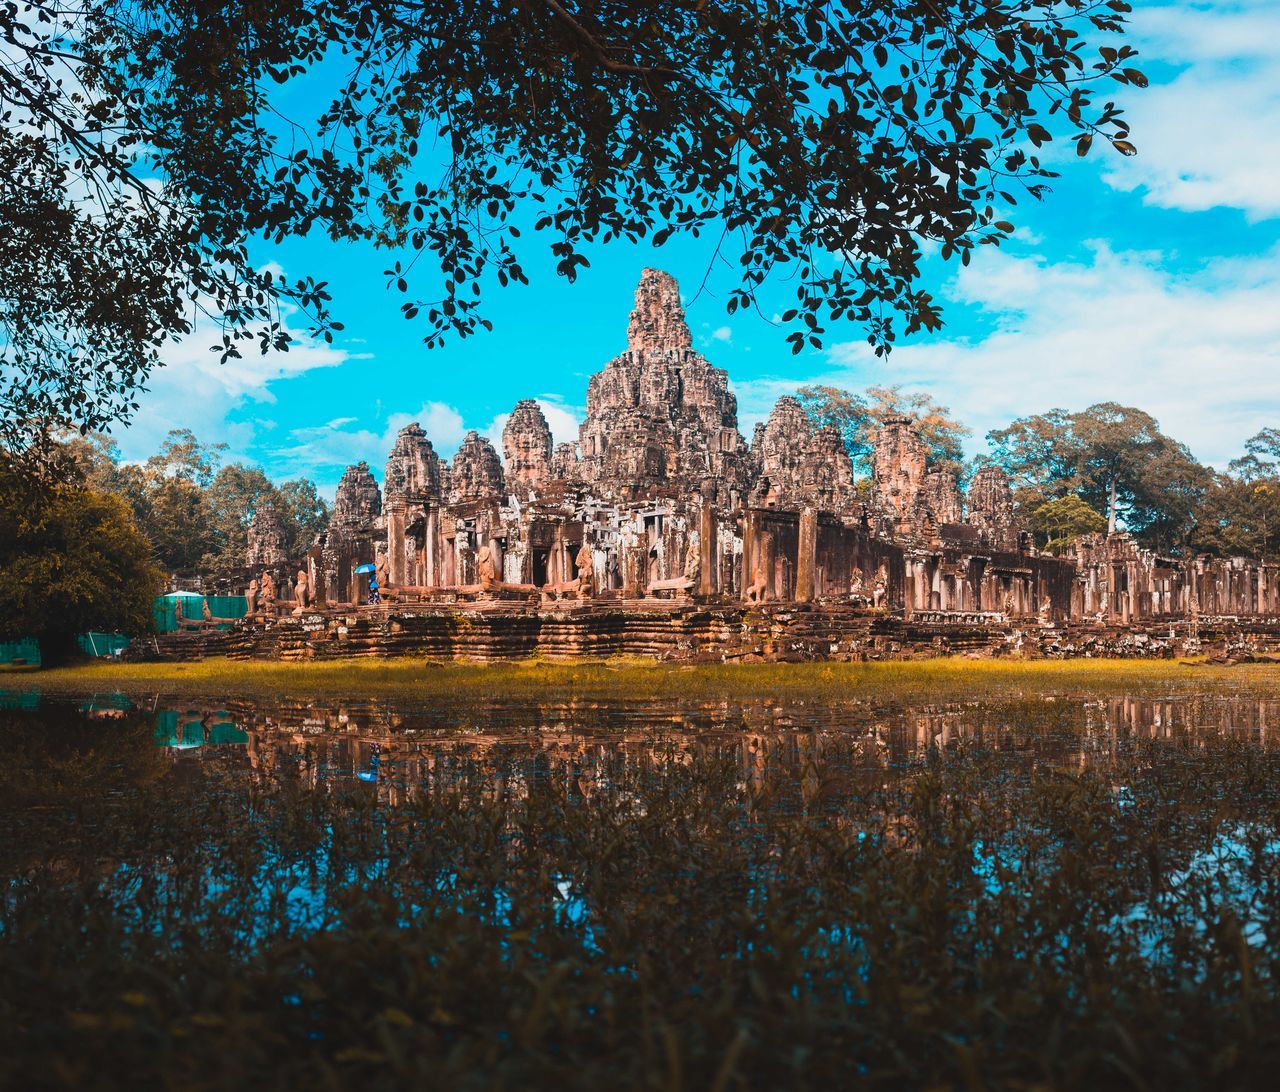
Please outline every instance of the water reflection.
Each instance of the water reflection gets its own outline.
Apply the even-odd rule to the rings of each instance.
[[[388,803],[403,801],[418,792],[483,777],[494,795],[523,794],[538,777],[565,776],[585,795],[602,782],[617,783],[628,767],[691,763],[697,757],[716,757],[735,763],[746,785],[762,785],[766,770],[786,771],[804,783],[839,772],[848,779],[877,781],[935,749],[981,748],[1029,769],[1045,766],[1066,769],[1104,766],[1125,748],[1144,738],[1193,741],[1227,737],[1269,744],[1280,730],[1280,700],[1218,695],[1159,699],[1120,697],[1089,699],[1060,696],[878,707],[872,702],[660,701],[501,700],[461,707],[393,702],[235,701],[217,704],[134,702],[118,694],[99,694],[71,703],[0,691],[0,707],[37,721],[74,715],[83,720],[146,719],[153,739],[171,763],[200,766],[212,774],[315,786],[370,785]]]

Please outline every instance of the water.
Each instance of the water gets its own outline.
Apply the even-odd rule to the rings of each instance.
[[[748,780],[770,766],[795,769],[823,761],[824,753],[837,748],[846,762],[849,743],[858,743],[858,768],[891,770],[911,764],[931,750],[981,749],[1002,755],[1016,767],[1100,768],[1139,740],[1235,740],[1267,746],[1280,736],[1280,700],[1220,693],[1162,698],[1117,696],[1091,699],[1062,694],[1002,700],[897,703],[883,707],[871,702],[700,701],[494,700],[469,705],[425,704],[407,700],[315,701],[275,700],[199,701],[139,700],[112,693],[43,700],[37,692],[0,692],[0,710],[16,714],[11,723],[50,726],[49,745],[56,750],[59,731],[125,720],[145,722],[158,755],[173,769],[199,769],[213,780],[293,781],[314,785],[369,785],[388,802],[483,766],[495,780],[526,775],[538,768],[556,768],[595,781],[618,762],[685,761],[712,754],[734,759]]]
[[[0,694],[0,1003],[13,1017],[0,1025],[0,1070],[47,1075],[19,1086],[88,1083],[98,1071],[121,1074],[120,1083],[188,1086],[215,1072],[223,1086],[421,1087],[427,1070],[448,1084],[600,1087],[620,1071],[658,1088],[677,1059],[692,1087],[715,1087],[733,1047],[760,1087],[848,1085],[876,1072],[891,1086],[959,1086],[979,1053],[1019,1083],[1114,1085],[1114,1057],[1158,1086],[1249,1083],[1240,1027],[1280,1027],[1280,702],[1262,695],[1208,688],[1166,697],[1031,692],[957,700],[738,700],[584,701],[568,695],[466,702],[131,699],[108,693],[62,699]]]

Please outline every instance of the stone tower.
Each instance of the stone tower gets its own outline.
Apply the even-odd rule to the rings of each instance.
[[[382,497],[381,492],[366,462],[362,461],[346,468],[338,485],[330,523],[331,527],[356,528],[368,526],[382,513]]]
[[[1008,477],[1002,469],[993,465],[984,465],[976,472],[969,491],[969,523],[978,528],[984,542],[993,549],[1011,551],[1018,549],[1019,533],[1015,517],[1012,493]]]
[[[926,472],[927,448],[909,417],[887,417],[875,434],[872,458],[872,511],[882,532],[914,537],[917,532],[915,515],[918,509],[917,500],[923,486]]]
[[[255,509],[248,526],[245,565],[251,567],[273,567],[281,565],[288,560],[282,519],[272,504],[264,503]]]
[[[747,450],[737,427],[737,401],[728,388],[728,376],[694,351],[675,280],[666,273],[646,268],[642,273],[628,325],[628,348],[589,380],[586,417],[580,431],[580,476],[608,496],[637,499],[665,492],[688,496],[708,477],[718,480],[727,494],[746,489]]]
[[[777,402],[767,421],[757,428],[751,451],[756,470],[769,484],[765,502],[781,508],[815,507],[841,515],[851,515],[854,507],[853,473],[850,459],[837,429],[830,425],[815,429],[807,413],[795,398],[786,395]]]
[[[496,451],[488,439],[479,436],[477,432],[471,431],[466,435],[453,460],[451,479],[451,498],[455,503],[470,500],[501,498],[504,493],[504,476],[502,467]]]
[[[543,413],[535,400],[521,400],[514,408],[503,430],[502,441],[506,464],[505,476],[507,487],[513,492],[541,491],[551,477],[552,438],[549,426]]]
[[[439,458],[422,428],[415,422],[400,430],[395,444],[388,458],[385,475],[385,502],[388,508],[427,503],[439,503],[446,486],[445,475]]]

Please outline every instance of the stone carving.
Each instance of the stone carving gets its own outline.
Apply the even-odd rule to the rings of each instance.
[[[259,583],[256,578],[252,578],[249,582],[245,595],[247,607],[247,615],[251,616],[256,613],[259,590]]]
[[[877,571],[872,596],[872,604],[874,608],[880,609],[886,605],[889,585],[888,572],[882,564]]]
[[[299,616],[303,614],[309,600],[309,584],[307,571],[299,569],[297,573],[294,588],[296,605],[293,614]]]
[[[484,590],[491,590],[498,582],[497,568],[491,547],[486,544],[481,546],[476,556],[476,562],[478,582]]]
[[[274,614],[276,608],[277,590],[273,575],[269,571],[264,573],[261,582],[260,591],[263,609],[270,613]]]
[[[568,482],[575,482],[580,480],[581,474],[579,458],[576,444],[567,442],[557,445],[552,457],[550,472],[551,477],[556,480]]]
[[[592,551],[588,543],[584,541],[575,558],[575,564],[577,568],[578,594],[579,598],[588,598],[594,595],[595,578],[594,573],[594,559]]]
[[[503,430],[502,440],[506,466],[505,471],[506,485],[513,492],[535,493],[545,487],[552,475],[552,436],[544,414],[535,400],[522,400],[516,404]]]
[[[472,430],[465,437],[453,461],[452,468],[450,498],[453,503],[482,499],[497,499],[504,495],[504,475],[498,455],[488,440]]]
[[[256,508],[248,525],[245,564],[250,567],[282,565],[288,560],[283,523],[278,511],[269,503],[263,503]]]
[[[378,517],[382,510],[382,494],[366,462],[362,461],[346,468],[337,487],[330,525],[342,528],[357,528],[366,526]]]

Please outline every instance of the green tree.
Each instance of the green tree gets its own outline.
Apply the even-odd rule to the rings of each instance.
[[[0,71],[0,176],[15,183],[0,191],[0,428],[55,418],[93,427],[130,412],[165,339],[190,332],[194,308],[221,323],[223,356],[288,344],[280,307],[294,306],[317,336],[334,336],[324,284],[284,278],[252,263],[245,241],[312,235],[373,242],[389,250],[387,284],[404,295],[403,314],[424,319],[428,345],[487,326],[479,306],[484,288],[526,280],[522,225],[530,219],[562,275],[573,280],[596,244],[710,235],[742,279],[726,298],[729,311],[753,304],[769,279],[791,277],[796,301],[783,315],[792,349],[821,344],[827,321],[854,320],[880,352],[902,331],[937,328],[942,314],[920,282],[924,246],[967,264],[978,246],[1003,242],[1014,229],[1004,210],[1045,194],[1054,172],[1040,157],[1043,145],[1065,136],[1082,156],[1096,143],[1133,154],[1119,109],[1095,95],[1114,83],[1146,85],[1129,45],[1104,43],[1125,30],[1125,0],[912,0],[855,4],[788,0],[535,0],[504,5],[485,0],[185,4],[169,0],[103,0],[85,6],[34,0],[0,10],[6,62]],[[283,117],[287,104],[313,101],[315,87],[335,90],[317,117]]]
[[[152,605],[163,575],[151,564],[149,543],[137,528],[123,500],[70,484],[48,484],[37,480],[10,455],[0,455],[0,639],[37,637],[45,663],[59,663],[77,654],[76,635],[91,630],[140,634],[152,629]]]
[[[1186,447],[1163,434],[1156,419],[1138,409],[1102,402],[1075,414],[1059,409],[1015,421],[1007,428],[988,433],[992,460],[1009,474],[1017,489],[1021,510],[1027,517],[1045,502],[1075,494],[1097,511],[1106,513],[1108,533],[1114,533],[1121,523],[1148,547],[1169,550],[1184,546],[1194,525],[1196,508],[1210,480],[1209,472],[1197,462]]]
[[[276,505],[279,493],[260,468],[234,463],[220,469],[204,493],[209,513],[211,536],[210,550],[203,559],[201,567],[208,571],[223,573],[243,567],[246,553],[248,527],[256,510],[265,503]]]
[[[310,549],[318,534],[328,526],[329,510],[327,503],[319,496],[315,483],[303,477],[282,483],[277,490],[277,505],[285,521],[288,548],[291,557],[299,558]]]
[[[869,387],[864,396],[832,386],[808,385],[797,390],[797,397],[813,422],[819,426],[834,425],[841,434],[857,475],[864,477],[872,473],[870,460],[876,430],[890,417],[910,417],[927,446],[929,466],[948,467],[959,476],[964,466],[963,439],[971,431],[952,416],[949,408],[934,401],[930,395],[922,392],[904,392],[902,385]]]
[[[1105,518],[1078,496],[1068,495],[1047,501],[1035,508],[1027,522],[1028,529],[1035,533],[1043,547],[1056,553],[1061,553],[1083,535],[1105,531],[1107,526]]]

